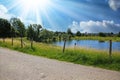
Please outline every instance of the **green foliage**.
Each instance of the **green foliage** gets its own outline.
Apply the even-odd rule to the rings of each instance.
[[[73,35],[73,34],[70,28],[69,27],[67,31],[68,37],[69,41]]]
[[[11,37],[15,37],[16,36],[16,32],[14,27],[11,26]]]
[[[11,18],[11,20],[10,21],[15,31],[20,37],[24,37],[25,35],[26,30],[24,25],[21,21],[20,19],[16,18]]]
[[[81,36],[81,35],[80,31],[77,31],[76,34],[76,36]]]
[[[68,34],[73,35],[73,34],[70,28],[68,28],[67,33]]]
[[[106,34],[101,32],[99,34],[100,37],[106,37]]]
[[[3,38],[10,37],[11,35],[11,26],[8,20],[0,18],[0,37]]]
[[[37,42],[41,40],[39,40],[40,38],[40,32],[42,28],[42,26],[38,24],[31,24],[28,26],[27,33],[27,38],[31,40],[37,41]]]
[[[23,42],[22,37],[24,37],[26,32],[25,26],[24,25],[21,21],[20,19],[16,18],[11,18],[11,20],[10,21],[15,31],[18,33],[19,37],[21,37],[21,47],[23,47]]]
[[[31,24],[28,26],[27,33],[27,39],[28,37],[31,41],[32,40],[35,34],[35,32],[33,26]]]
[[[34,24],[32,25],[34,30],[34,35],[33,40],[35,41],[39,41],[40,36],[40,32],[42,28],[42,26],[38,24]]]
[[[33,39],[35,41],[39,41],[40,35],[40,28],[41,30],[42,26],[38,24],[31,24],[28,26],[27,33],[27,40],[28,38],[31,42],[31,47],[33,50]]]
[[[120,31],[117,36],[120,37]]]
[[[68,40],[69,36],[68,34],[62,34],[63,40],[66,40],[64,39]]]
[[[54,33],[51,31],[44,29],[42,29],[40,37],[41,41],[45,42],[50,41],[52,41],[54,37]]]

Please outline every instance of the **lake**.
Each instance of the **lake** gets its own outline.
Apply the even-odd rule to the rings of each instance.
[[[76,42],[76,46],[90,48],[92,48],[100,50],[108,50],[109,48],[109,41],[105,41],[91,40],[68,40],[70,41],[66,41],[66,47],[73,47],[75,44]],[[112,50],[115,51],[120,51],[120,42],[112,42]],[[56,42],[51,43],[58,46],[63,46],[64,42],[65,41],[58,41]]]

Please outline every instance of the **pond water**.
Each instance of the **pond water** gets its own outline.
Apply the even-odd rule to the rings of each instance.
[[[66,41],[66,47],[73,47],[75,44],[76,42],[76,46],[90,48],[92,48],[100,50],[108,50],[109,48],[109,41],[105,41],[104,43],[104,41],[92,40],[69,40],[71,41]],[[112,42],[112,50],[115,51],[120,51],[120,42]],[[57,42],[53,42],[52,44],[59,46],[63,46],[64,42],[65,41],[59,41]]]

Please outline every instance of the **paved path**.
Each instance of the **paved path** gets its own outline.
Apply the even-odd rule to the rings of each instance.
[[[69,63],[59,61],[55,60],[48,59],[40,57],[24,54],[19,52],[10,50],[8,49],[0,48],[0,80],[120,80],[120,72],[107,70],[103,69],[96,68],[92,67],[85,66]]]

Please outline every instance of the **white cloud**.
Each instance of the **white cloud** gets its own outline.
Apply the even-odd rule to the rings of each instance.
[[[80,31],[84,33],[85,32],[92,33],[105,32],[114,32],[115,33],[120,32],[120,24],[115,24],[114,21],[110,21],[104,20],[100,22],[101,21],[95,21],[89,20],[91,21],[81,21],[78,25],[78,22],[73,21],[72,25],[68,26],[71,28],[72,32],[77,33],[75,32]]]
[[[120,0],[109,0],[109,2],[108,2],[110,7],[114,10],[116,11],[116,10],[120,8]]]
[[[80,31],[80,27],[78,22],[74,21],[71,23],[73,24],[68,27],[71,28],[72,32],[76,33],[78,30],[79,29]]]
[[[7,13],[8,12],[7,8],[2,5],[0,5],[0,13]]]
[[[13,17],[19,18],[19,19],[27,25],[31,23],[31,24],[36,23],[31,20],[26,20],[21,17],[17,16],[13,15],[15,14],[10,14],[8,11],[8,10],[4,5],[0,4],[0,18],[8,19],[8,20]]]
[[[0,4],[0,18],[10,19],[13,15],[8,13],[8,9],[3,5]]]

